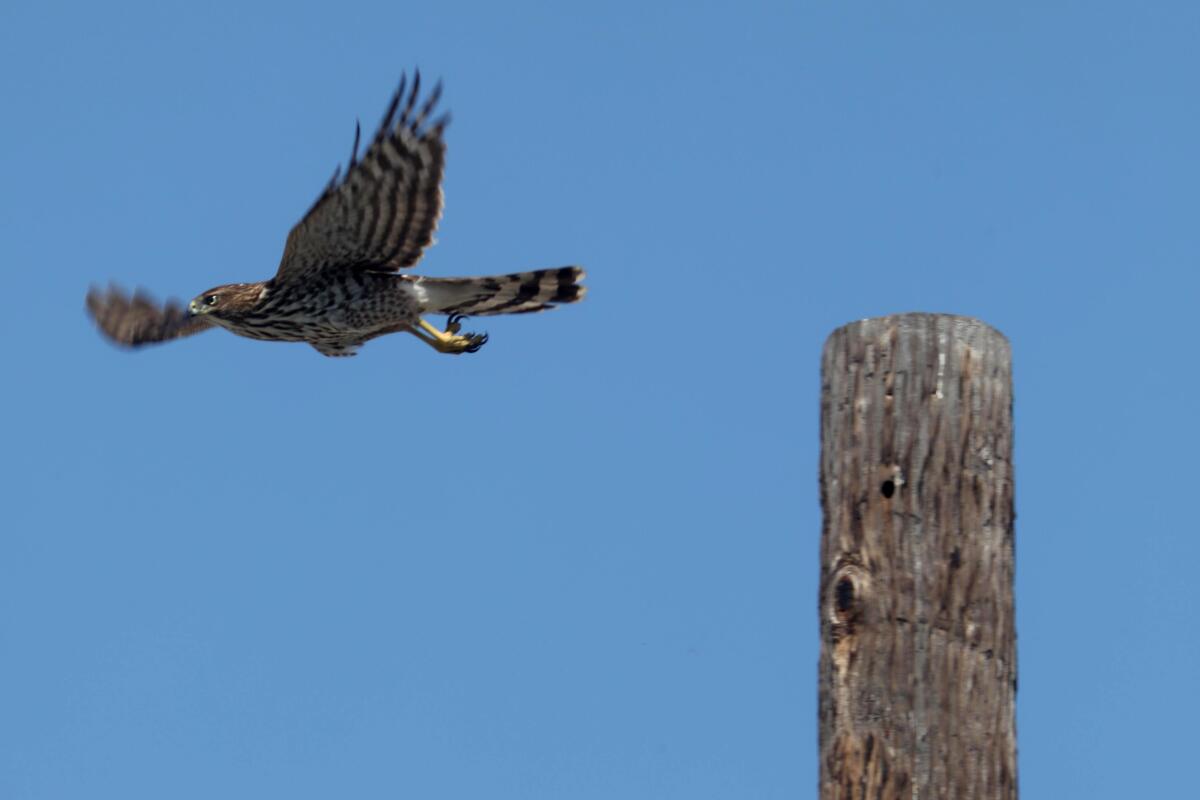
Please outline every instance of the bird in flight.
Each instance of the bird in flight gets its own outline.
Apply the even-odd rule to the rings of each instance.
[[[410,88],[403,77],[373,140],[359,157],[359,130],[344,175],[340,167],[308,212],[290,232],[277,273],[267,281],[221,285],[199,294],[184,308],[177,302],[157,303],[140,290],[131,296],[115,287],[102,291],[94,288],[87,294],[87,307],[102,333],[117,344],[133,347],[189,336],[216,327],[259,340],[307,342],[325,356],[352,356],[364,342],[389,333],[408,332],[442,353],[477,352],[489,337],[460,330],[463,317],[536,312],[584,298],[583,269],[572,266],[484,277],[439,278],[401,274],[397,270],[415,265],[433,239],[443,206],[444,132],[449,116],[432,117],[441,93],[440,82],[420,104],[420,73],[415,74]],[[445,329],[440,329],[421,317],[431,314],[449,315]]]

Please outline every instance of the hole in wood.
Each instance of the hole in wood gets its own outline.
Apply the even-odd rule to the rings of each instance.
[[[896,486],[893,480],[889,479],[883,482],[881,486],[881,493],[886,498],[891,498],[894,494]]]
[[[835,592],[835,603],[838,613],[843,614],[850,610],[854,600],[854,586],[852,581],[848,578],[843,578],[836,583]]]

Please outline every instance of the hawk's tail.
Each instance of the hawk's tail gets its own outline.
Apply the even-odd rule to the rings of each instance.
[[[441,278],[419,277],[417,284],[419,293],[423,295],[423,312],[427,313],[478,316],[521,313],[541,311],[562,303],[576,302],[584,297],[587,288],[578,283],[586,276],[583,269],[576,266],[555,268],[497,276],[465,278]]]

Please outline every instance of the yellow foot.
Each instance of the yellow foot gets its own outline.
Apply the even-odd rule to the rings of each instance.
[[[446,330],[442,331],[424,320],[419,320],[419,329],[409,329],[412,333],[435,349],[442,353],[459,354],[466,352],[472,353],[478,351],[488,340],[487,334],[468,333],[460,335],[462,315],[451,315],[448,320]]]

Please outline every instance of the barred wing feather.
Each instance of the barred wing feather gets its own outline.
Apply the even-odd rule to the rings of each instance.
[[[403,79],[370,145],[358,159],[359,132],[345,174],[339,168],[311,209],[289,234],[276,280],[311,280],[324,270],[360,268],[391,271],[414,265],[432,242],[443,205],[441,185],[446,147],[442,137],[448,115],[429,121],[442,90],[439,83],[419,107],[420,75],[417,71],[408,93]]]
[[[185,337],[212,328],[209,319],[189,315],[177,301],[157,302],[141,291],[136,292],[132,297],[116,287],[110,287],[107,291],[91,288],[86,299],[87,307],[100,329],[111,341],[129,347],[133,347]]]

